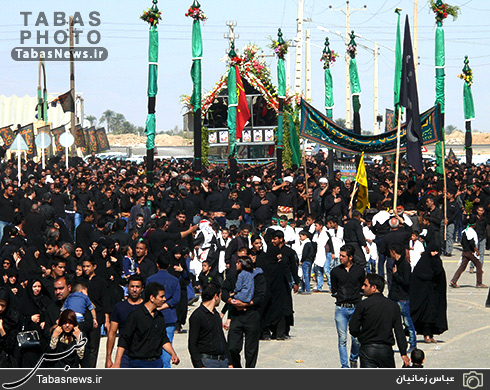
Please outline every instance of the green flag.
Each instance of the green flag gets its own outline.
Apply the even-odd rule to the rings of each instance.
[[[463,90],[464,112],[465,120],[473,120],[475,117],[474,105],[471,87],[468,83],[467,84],[465,81]]]
[[[299,110],[299,106],[297,106],[294,111],[288,116],[289,124],[289,143],[291,150],[291,158],[292,164],[296,164],[297,166],[301,166],[301,152],[299,140],[296,125],[296,121],[298,117]]]
[[[158,29],[156,25],[151,25],[149,33],[149,49],[148,54],[149,62],[148,85],[147,93],[149,100],[148,109],[148,113],[145,132],[147,136],[147,140],[146,145],[147,149],[154,149],[155,141],[156,122],[155,113],[155,100],[158,90],[158,56],[159,52]]]
[[[333,116],[334,99],[333,94],[333,82],[332,75],[330,69],[330,63],[335,62],[336,54],[330,50],[328,36],[325,40],[325,44],[321,59],[324,63],[324,73],[325,95],[325,104],[326,114],[328,118],[332,118]]]
[[[228,85],[228,110],[227,123],[229,131],[229,142],[230,148],[229,153],[229,157],[236,157],[237,153],[237,139],[236,135],[237,117],[237,107],[238,105],[236,84],[236,73],[235,66],[231,65],[229,69],[227,87]]]
[[[361,89],[358,72],[356,60],[355,58],[351,58],[349,66],[349,72],[350,80],[351,94],[354,95],[358,95],[361,93]]]
[[[356,60],[355,56],[357,52],[357,45],[355,41],[355,35],[353,30],[350,35],[351,39],[347,48],[347,52],[351,58],[349,64],[349,69],[350,85],[353,104],[354,113],[359,113],[361,105],[359,96],[361,93],[361,89]]]
[[[472,70],[469,66],[468,56],[465,56],[464,64],[463,73],[458,76],[465,81],[464,84],[463,93],[464,111],[465,121],[473,120],[475,117],[474,105],[471,87],[473,80],[473,75]]]
[[[325,105],[326,113],[328,118],[333,118],[333,109],[334,105],[333,90],[333,80],[331,72],[329,68],[328,68],[324,70],[325,90]]]
[[[435,38],[435,62],[436,82],[435,86],[436,96],[436,104],[440,105],[441,114],[444,114],[445,110],[445,49],[444,32],[441,21],[437,21],[437,24]],[[443,160],[445,157],[445,136],[443,131],[442,137],[443,137],[442,141],[437,143],[435,151],[437,164],[436,171],[439,175],[444,175],[443,164]]]
[[[201,61],[203,54],[202,38],[200,22],[199,20],[194,20],[192,27],[192,61],[191,76],[193,84],[193,92],[189,103],[193,106],[195,112],[201,108],[202,75],[201,66]]]
[[[394,104],[395,112],[393,118],[393,122],[392,129],[396,126],[398,119],[400,107],[400,90],[402,70],[402,46],[401,41],[400,18],[400,13],[401,9],[398,8],[394,11],[398,14],[396,36],[395,65],[394,90]]]

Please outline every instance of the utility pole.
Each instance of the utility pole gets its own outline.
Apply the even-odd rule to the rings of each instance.
[[[414,25],[413,36],[413,51],[414,59],[415,75],[417,74],[418,60],[418,0],[414,0],[414,16],[413,21]]]
[[[376,41],[374,44],[374,96],[373,101],[374,113],[373,134],[379,134],[379,123],[377,120],[379,112],[378,93],[378,59],[379,51],[378,44]]]
[[[301,94],[302,80],[302,61],[303,27],[303,12],[304,0],[298,0],[298,11],[297,26],[296,47],[295,75],[294,84],[294,94]]]
[[[239,34],[235,34],[234,29],[237,25],[237,22],[230,21],[226,21],[226,27],[227,25],[229,29],[228,33],[226,33],[224,34],[224,38],[229,40],[229,47],[227,53],[228,54],[231,49],[232,41],[234,44],[235,40],[235,39],[239,39]]]
[[[306,36],[305,55],[306,59],[305,80],[305,98],[307,101],[311,101],[311,46],[310,31],[308,28],[306,31]]]
[[[346,66],[346,119],[345,117],[346,123],[346,127],[348,130],[351,126],[351,100],[350,81],[349,68],[350,60],[350,56],[345,52]],[[348,42],[350,31],[350,14],[355,11],[362,11],[366,9],[368,5],[364,5],[364,8],[358,9],[351,9],[349,4],[350,2],[346,0],[346,8],[344,9],[342,8],[334,9],[331,4],[329,7],[332,11],[339,11],[343,12],[346,16],[346,46]]]
[[[74,25],[73,16],[69,16],[69,26],[70,48],[70,93],[72,97],[73,105],[73,110],[71,113],[71,125],[70,130],[72,135],[75,136],[75,125],[76,117],[75,113],[76,109],[75,98],[75,79],[74,56]],[[65,148],[66,152],[66,168],[68,169],[68,163],[69,151],[68,153],[69,148]]]

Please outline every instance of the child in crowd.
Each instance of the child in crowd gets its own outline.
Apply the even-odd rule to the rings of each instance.
[[[201,291],[209,284],[213,283],[221,286],[221,278],[217,274],[212,268],[211,262],[208,260],[204,260],[202,263],[202,270],[198,278],[198,282],[197,289]]]
[[[425,249],[424,246],[419,237],[419,233],[416,229],[412,234],[409,242],[410,258],[410,263],[412,271],[412,273],[414,269],[419,260],[420,260],[421,256]]]
[[[425,361],[425,355],[423,350],[415,348],[411,353],[411,357],[410,357],[412,364],[411,368],[423,368],[423,364]]]
[[[254,286],[253,265],[251,260],[247,257],[239,257],[236,264],[238,275],[236,284],[234,292],[231,294],[233,298],[232,303],[236,302],[236,300],[246,303],[248,303],[252,300],[254,292]]]
[[[78,282],[73,286],[73,291],[66,299],[61,310],[62,311],[69,309],[74,311],[76,315],[77,322],[80,323],[84,322],[84,317],[87,311],[90,310],[93,320],[93,327],[97,328],[98,324],[96,318],[96,314],[95,307],[88,297],[88,290],[86,285],[82,282]]]

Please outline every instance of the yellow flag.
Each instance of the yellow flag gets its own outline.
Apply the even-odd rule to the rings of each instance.
[[[359,187],[357,197],[356,209],[362,213],[366,208],[370,208],[370,205],[368,197],[368,186],[367,175],[364,160],[364,152],[361,156],[359,164],[357,171],[356,181]]]

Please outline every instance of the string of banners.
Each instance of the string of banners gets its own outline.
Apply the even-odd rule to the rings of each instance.
[[[305,138],[322,145],[331,148],[347,153],[358,154],[362,153],[379,155],[396,153],[397,139],[397,129],[377,135],[360,135],[342,128],[311,105],[302,99],[301,102],[301,128],[300,135]],[[440,109],[438,104],[420,115],[423,140],[423,145],[433,144],[442,140],[442,132],[440,118]],[[400,151],[405,153],[406,145],[406,122],[401,127],[401,146]]]

